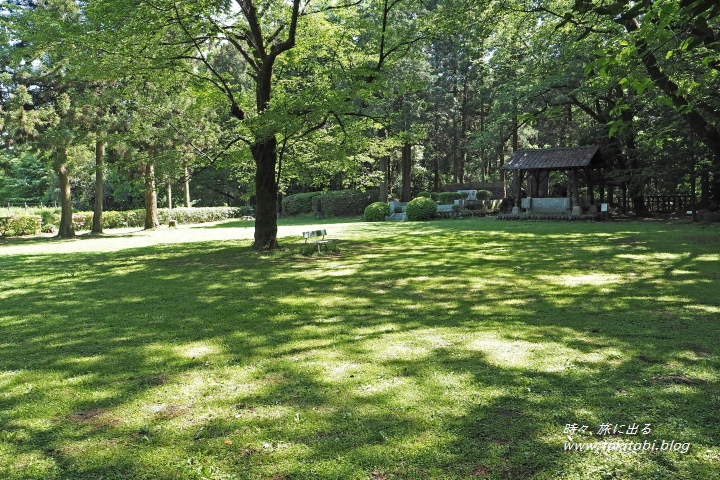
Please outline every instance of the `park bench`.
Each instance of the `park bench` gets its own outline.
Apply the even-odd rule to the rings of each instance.
[[[306,244],[313,244],[317,245],[319,254],[321,251],[321,247],[330,243],[334,244],[339,239],[335,238],[326,238],[327,235],[326,230],[322,229],[320,230],[316,230],[303,232],[303,236]]]

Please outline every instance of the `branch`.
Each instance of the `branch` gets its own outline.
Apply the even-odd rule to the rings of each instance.
[[[219,81],[221,85],[219,87],[221,91],[223,91],[231,103],[231,113],[240,120],[247,118],[247,115],[239,106],[230,87],[225,80],[223,76],[219,74],[214,67],[210,64],[195,38],[189,32],[182,21],[176,4],[174,4],[174,8],[178,24],[186,35],[193,43],[201,61]],[[217,87],[218,83],[213,82]]]
[[[341,5],[328,6],[315,10],[307,12],[304,11],[299,14],[301,16],[307,16],[319,13],[329,12],[328,11],[348,8],[359,5],[361,4],[363,0],[357,0],[357,1]],[[307,1],[306,6],[308,2]]]

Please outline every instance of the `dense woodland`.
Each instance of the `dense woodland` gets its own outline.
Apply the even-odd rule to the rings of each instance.
[[[147,206],[146,228],[157,225],[156,205],[241,205],[251,201],[257,212],[255,248],[275,248],[278,195],[321,189],[380,188],[381,201],[391,197],[407,200],[420,190],[438,191],[445,183],[501,181],[500,166],[518,149],[599,144],[607,163],[608,196],[629,198],[635,213],[643,213],[643,196],[654,194],[694,194],[707,208],[720,203],[720,5],[714,0],[286,0],[136,0],[6,0],[0,8],[0,202],[57,202],[64,207],[59,235],[72,236],[71,208],[105,209]]]

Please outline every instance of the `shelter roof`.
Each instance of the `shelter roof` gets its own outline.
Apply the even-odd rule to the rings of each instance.
[[[561,170],[579,168],[600,168],[605,167],[605,163],[603,159],[598,146],[581,146],[579,147],[570,147],[539,149],[526,149],[515,152],[511,158],[501,169],[508,170]]]

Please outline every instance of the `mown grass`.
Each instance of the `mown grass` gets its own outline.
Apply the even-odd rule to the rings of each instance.
[[[477,219],[454,221],[327,225],[329,232],[344,237],[337,248],[317,256],[296,234],[282,239],[285,250],[269,255],[256,255],[245,241],[231,239],[136,246],[109,236],[85,240],[13,242],[0,247],[0,479],[402,479],[535,478],[720,479],[720,294],[720,232],[717,227],[658,223],[522,223]],[[569,436],[582,442],[677,442],[690,444],[687,452],[564,452],[566,424],[588,425],[587,432]],[[602,424],[648,426],[651,433],[596,435]],[[181,236],[201,231],[189,228],[175,233]]]

